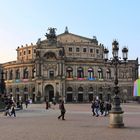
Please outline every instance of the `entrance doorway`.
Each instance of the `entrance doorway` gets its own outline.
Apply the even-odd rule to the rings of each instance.
[[[103,98],[101,92],[99,95],[99,99],[102,100]]]
[[[52,103],[54,96],[54,91],[50,90],[49,93],[49,101],[51,101]]]
[[[35,94],[33,92],[32,97],[32,101],[34,104],[35,100]]]
[[[93,94],[88,94],[89,100],[89,102],[93,101]]]
[[[45,88],[45,98],[47,98],[49,102],[52,102],[54,97],[54,89],[52,85],[47,85]]]
[[[78,102],[83,102],[83,94],[78,94]]]
[[[70,94],[67,94],[67,98],[66,101],[68,102],[72,102],[73,96],[72,98],[72,93],[68,93]]]

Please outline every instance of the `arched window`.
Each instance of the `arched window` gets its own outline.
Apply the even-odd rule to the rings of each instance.
[[[69,66],[66,70],[66,74],[67,78],[73,78],[73,69],[70,67]]]
[[[12,80],[13,78],[13,70],[10,70],[9,75],[9,80]]]
[[[68,87],[67,90],[68,92],[72,92],[73,91],[72,87]]]
[[[78,92],[83,92],[83,88],[81,87],[79,87],[78,90]]]
[[[20,79],[20,72],[18,68],[16,71],[16,79]]]
[[[49,70],[49,78],[52,79],[54,78],[54,70]]]
[[[28,88],[26,87],[24,87],[24,92],[28,92]]]
[[[107,69],[106,72],[106,78],[109,79],[111,78],[111,73],[110,69]]]
[[[46,57],[48,59],[56,59],[56,56],[54,52],[48,52],[43,56]]]
[[[103,96],[103,88],[101,87],[100,86],[98,90],[99,94],[99,99],[102,100]]]
[[[77,70],[77,78],[84,78],[84,71],[82,67],[79,67]]]
[[[35,78],[36,72],[35,67],[33,67],[32,70],[32,78]]]
[[[93,80],[94,76],[94,73],[93,68],[89,68],[88,71],[88,78],[89,80]]]
[[[23,72],[23,79],[28,79],[28,69],[26,67]]]
[[[89,92],[93,92],[93,87],[89,87]]]
[[[103,88],[101,87],[99,87],[98,91],[101,92],[103,91]]]
[[[98,77],[99,79],[103,79],[103,72],[101,68],[99,68],[98,71]]]

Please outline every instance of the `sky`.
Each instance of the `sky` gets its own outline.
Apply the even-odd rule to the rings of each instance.
[[[98,41],[108,48],[111,55],[112,42],[115,38],[119,42],[120,48],[119,55],[122,56],[121,49],[125,46],[127,46],[129,50],[128,55],[128,60],[134,60],[138,57],[140,59],[139,53],[140,29],[140,0],[86,0],[0,0],[0,63],[3,63],[16,60],[17,59],[16,50],[18,46],[29,44],[36,44],[38,38],[45,39],[45,35],[48,31],[49,27],[57,28],[56,35],[60,34],[64,32],[66,25],[68,28],[69,32],[75,34],[90,38],[96,36]]]

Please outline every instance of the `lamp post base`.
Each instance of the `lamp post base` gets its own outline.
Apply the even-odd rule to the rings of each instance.
[[[123,114],[122,116],[123,112],[124,111],[119,111],[115,112],[110,112],[109,116],[110,114],[109,127],[112,128],[120,128],[124,127],[123,118]]]

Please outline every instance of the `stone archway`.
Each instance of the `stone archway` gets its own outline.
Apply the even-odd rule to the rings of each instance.
[[[50,102],[52,102],[54,97],[54,87],[51,85],[46,85],[45,88],[45,99],[46,99]]]

